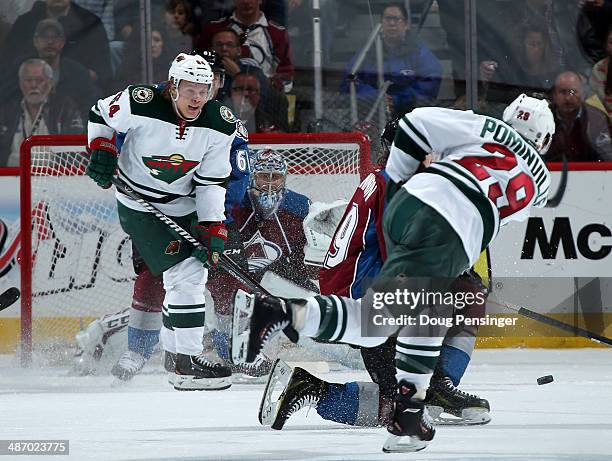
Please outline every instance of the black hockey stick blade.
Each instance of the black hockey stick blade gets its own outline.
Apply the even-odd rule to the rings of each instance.
[[[20,290],[16,287],[12,287],[0,294],[0,311],[5,309],[9,307],[17,301],[20,297]]]
[[[513,307],[504,302],[501,305],[522,315],[529,318],[554,327],[572,334],[576,336],[583,337],[604,345],[612,346],[612,339],[576,326],[571,325],[561,321],[523,307]]]
[[[563,163],[560,181],[555,195],[548,200],[545,206],[547,208],[554,208],[559,206],[563,198],[567,186],[568,176],[568,163],[567,159],[564,154],[562,160]]]

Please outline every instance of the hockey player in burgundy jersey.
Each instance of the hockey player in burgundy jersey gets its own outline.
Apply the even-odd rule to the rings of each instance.
[[[443,291],[449,288],[447,283],[476,263],[481,253],[494,239],[501,225],[527,219],[532,208],[545,206],[550,188],[550,175],[541,156],[545,154],[555,130],[554,119],[546,101],[521,95],[504,110],[503,121],[470,112],[431,107],[415,109],[401,119],[386,167],[390,180],[387,189],[388,205],[382,218],[387,256],[380,273],[361,300],[333,295],[299,299],[287,299],[266,295],[249,296],[242,293],[236,298],[235,313],[241,314],[252,309],[246,350],[243,343],[244,333],[236,336],[235,351],[245,351],[244,360],[249,363],[256,358],[262,347],[284,329],[291,327],[302,336],[369,347],[381,345],[390,337],[397,335],[395,359],[397,385],[391,419],[387,427],[389,434],[383,446],[385,452],[422,450],[434,438],[435,431],[425,405],[426,391],[438,360],[445,332],[444,324],[433,334],[421,335],[412,322],[388,322],[374,334],[364,335],[361,328],[375,324],[369,316],[382,309],[391,320],[409,319],[426,312],[427,319],[440,319],[437,305],[419,303],[408,306],[394,297],[386,303],[376,304],[376,296],[394,294],[388,290],[398,286],[414,294],[424,287]],[[434,161],[423,173],[415,175],[419,165],[431,153]],[[371,308],[362,311],[362,301]]]
[[[272,273],[300,287],[317,292],[317,286],[312,282],[318,278],[318,269],[304,264],[304,248],[306,241],[302,224],[309,211],[310,201],[307,197],[286,188],[287,165],[281,154],[268,149],[258,152],[251,162],[251,172],[248,190],[241,204],[233,209],[234,225],[239,232],[234,238],[239,238],[244,246],[244,254],[249,272],[260,282],[265,273]],[[221,326],[215,334],[215,346],[222,357],[227,358],[228,330],[235,292],[242,287],[235,277],[222,271],[217,271],[209,280],[208,288],[215,303],[215,310]],[[259,361],[256,365],[258,370],[250,370],[250,374],[267,374],[272,363]],[[243,366],[234,371],[242,371]],[[228,251],[227,256],[234,258]],[[231,237],[228,246],[232,244]]]

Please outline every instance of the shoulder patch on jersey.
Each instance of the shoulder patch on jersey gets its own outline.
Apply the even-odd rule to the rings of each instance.
[[[154,93],[152,89],[148,87],[138,86],[133,88],[131,92],[131,96],[134,101],[138,103],[148,103],[154,98]]]
[[[235,123],[237,120],[233,113],[232,112],[229,108],[225,106],[221,106],[220,109],[220,114],[223,119],[229,123]]]
[[[248,141],[248,131],[240,119],[236,119],[236,130],[238,137],[246,141]]]

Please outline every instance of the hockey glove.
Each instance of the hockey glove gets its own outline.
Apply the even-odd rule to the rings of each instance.
[[[194,249],[192,255],[201,261],[207,268],[216,267],[223,252],[226,240],[228,235],[226,226],[222,223],[217,222],[213,223],[201,222],[194,227],[194,237],[206,247],[202,250]]]
[[[85,173],[92,178],[99,186],[106,189],[110,187],[112,178],[115,175],[118,163],[118,149],[112,140],[101,138],[95,138],[90,144],[89,149],[91,153],[90,160]]]

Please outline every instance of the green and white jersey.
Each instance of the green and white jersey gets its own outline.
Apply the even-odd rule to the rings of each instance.
[[[547,167],[535,148],[529,144],[511,127],[500,120],[466,111],[431,107],[415,109],[401,119],[386,167],[389,177],[396,182],[407,181],[403,188],[438,211],[449,223],[461,238],[471,264],[476,262],[481,251],[488,246],[498,232],[500,226],[512,221],[522,221],[528,218],[532,206],[543,207],[546,203],[551,179]],[[422,173],[413,175],[427,154],[432,154],[434,163]]]
[[[186,122],[176,115],[171,101],[163,97],[160,89],[154,86],[131,86],[113,96],[99,100],[90,112],[88,127],[89,142],[98,137],[110,139],[115,135],[124,139],[119,158],[119,177],[161,211],[171,216],[183,216],[197,210],[199,221],[224,221],[225,184],[231,174],[230,153],[231,145],[235,135],[236,119],[230,110],[216,101],[208,101],[196,121]],[[126,206],[134,210],[145,211],[138,203],[117,191],[117,199]]]

